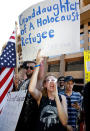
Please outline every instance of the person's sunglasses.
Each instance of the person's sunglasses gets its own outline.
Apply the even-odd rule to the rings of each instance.
[[[34,67],[30,66],[26,66],[27,71],[29,69],[34,70]]]
[[[59,80],[59,82],[64,82],[64,80]]]

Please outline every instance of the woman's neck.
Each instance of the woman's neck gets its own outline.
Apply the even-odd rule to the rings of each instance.
[[[52,100],[54,100],[54,96],[53,96],[52,92],[48,92],[48,98]]]

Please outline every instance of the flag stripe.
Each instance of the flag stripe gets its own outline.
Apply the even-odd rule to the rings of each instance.
[[[0,113],[4,107],[5,104],[10,94],[11,93],[7,93],[2,101],[0,105]],[[12,84],[9,90],[13,89],[13,82]]]
[[[10,39],[15,39],[15,36],[11,36]]]
[[[0,98],[0,105],[2,101],[7,93],[13,82],[13,78],[12,78],[9,84],[3,93]]]
[[[8,93],[10,93],[13,89],[13,84],[12,82],[12,86],[9,88]]]
[[[13,85],[14,67],[15,69],[16,65],[16,52],[15,43],[16,43],[15,41],[16,35],[14,31],[13,32],[13,33],[9,39],[9,42],[8,40],[7,44],[4,49],[0,57],[0,112],[2,111],[3,107],[4,107],[7,100],[8,92],[12,91]]]
[[[10,69],[10,70],[2,80],[0,83],[0,90],[4,84],[5,83],[12,72],[13,70],[13,68]]]
[[[4,68],[1,75],[0,76],[0,81],[2,81],[2,80],[8,72],[10,69],[11,68]]]
[[[9,42],[11,42],[15,43],[15,40],[14,39],[10,39]]]
[[[0,97],[4,91],[11,80],[13,76],[13,72],[12,72],[5,83],[4,84],[0,90]]]
[[[0,76],[2,73],[5,69],[6,68],[2,68],[0,72]]]

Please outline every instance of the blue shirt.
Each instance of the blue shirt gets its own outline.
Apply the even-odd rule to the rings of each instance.
[[[80,110],[78,110],[73,107],[72,108],[72,104],[75,104],[73,103],[78,102],[78,103],[81,107],[81,94],[79,92],[75,92],[73,91],[71,96],[68,96],[64,93],[62,94],[66,96],[67,103],[68,115],[68,125],[71,125],[75,130],[76,126],[76,123],[78,115],[78,111]]]
[[[57,89],[58,89],[58,93],[59,95],[64,93],[65,91],[65,86],[62,90],[59,86]]]

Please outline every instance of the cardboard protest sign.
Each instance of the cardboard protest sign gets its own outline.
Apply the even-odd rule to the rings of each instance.
[[[21,36],[22,53],[24,61],[29,60],[35,59],[38,49],[41,48],[42,50],[42,54],[45,56],[49,56],[62,54],[76,52],[80,50],[80,21],[79,4],[79,0],[46,0],[33,6],[25,10],[19,17],[19,21]]]
[[[7,102],[1,114],[0,115],[0,131],[15,131],[15,130],[19,117],[23,104],[24,100],[25,100],[26,92],[25,90],[21,90],[23,91],[13,92],[9,93],[8,97]]]

